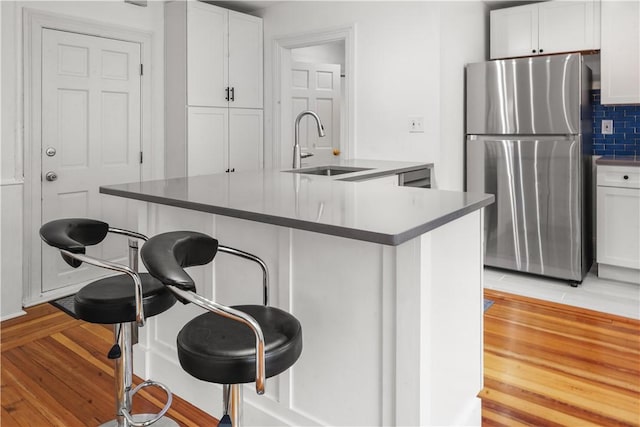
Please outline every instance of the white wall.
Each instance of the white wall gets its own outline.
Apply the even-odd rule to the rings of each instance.
[[[464,63],[484,61],[486,52],[485,5],[481,2],[322,2],[282,2],[259,12],[264,20],[265,70],[265,159],[272,162],[274,109],[278,105],[272,90],[273,76],[273,40],[283,37],[326,30],[355,24],[356,53],[355,62],[355,158],[435,162],[436,183],[443,189],[463,189],[463,164],[461,156],[464,145],[464,118],[463,114]],[[408,116],[424,116],[425,133],[408,133]]]
[[[454,1],[441,8],[440,83],[440,162],[436,162],[438,186],[443,189],[456,190],[464,190],[465,132],[465,65],[469,63],[485,61],[488,50],[488,16],[483,2],[458,2]]]
[[[151,64],[152,71],[151,94],[151,122],[154,153],[152,171],[153,177],[160,177],[163,171],[164,133],[164,91],[163,87],[164,49],[164,19],[162,2],[150,1],[148,7],[141,7],[125,3],[120,0],[107,1],[30,1],[24,2],[0,1],[1,20],[2,118],[0,174],[1,181],[0,224],[1,230],[0,246],[2,261],[0,269],[0,318],[4,319],[20,314],[23,288],[22,249],[31,243],[22,241],[22,218],[29,213],[23,212],[23,161],[23,148],[22,129],[23,125],[22,74],[22,12],[24,7],[70,17],[85,19],[152,33]]]
[[[340,64],[341,68],[341,73],[344,74],[345,70],[345,46],[344,41],[339,41],[337,42],[327,43],[319,45],[293,49],[291,51],[291,60],[297,62],[325,63],[326,64]]]

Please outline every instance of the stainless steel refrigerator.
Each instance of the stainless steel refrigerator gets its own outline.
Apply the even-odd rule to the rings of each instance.
[[[581,282],[592,263],[591,216],[591,112],[589,92],[591,85],[591,73],[579,53],[549,56],[490,61],[468,65],[466,71],[466,182],[468,191],[495,194],[496,202],[484,210],[485,251],[485,265],[563,279],[573,283]]]

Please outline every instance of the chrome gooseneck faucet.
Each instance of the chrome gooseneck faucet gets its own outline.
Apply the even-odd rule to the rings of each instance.
[[[321,138],[325,136],[324,128],[319,117],[315,112],[311,111],[303,111],[296,117],[295,124],[295,136],[293,152],[293,168],[297,169],[301,167],[301,159],[313,156],[313,153],[302,153],[299,144],[299,123],[302,118],[306,115],[312,116],[315,120],[317,125],[318,134]]]

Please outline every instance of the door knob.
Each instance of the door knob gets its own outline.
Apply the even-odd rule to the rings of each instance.
[[[47,172],[45,176],[47,181],[54,181],[58,178],[56,173],[52,171],[48,172]]]
[[[56,149],[53,147],[48,147],[45,152],[47,156],[52,157],[56,155]]]

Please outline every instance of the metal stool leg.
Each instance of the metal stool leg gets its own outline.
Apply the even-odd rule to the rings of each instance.
[[[243,422],[242,409],[242,384],[234,384],[230,385],[223,385],[223,401],[224,413],[229,416],[233,427],[242,427]]]
[[[133,427],[153,425],[157,427],[179,427],[176,421],[163,416],[170,406],[172,399],[171,393],[164,385],[151,381],[145,381],[132,391],[133,373],[133,349],[134,337],[137,343],[137,326],[135,322],[123,323],[114,325],[114,333],[115,339],[121,350],[121,355],[115,359],[114,377],[115,381],[115,388],[116,418],[102,425],[101,427]],[[167,403],[159,414],[139,414],[131,415],[132,403],[132,397],[137,391],[146,386],[157,386],[163,389],[167,394]],[[129,238],[129,267],[138,272],[138,247],[137,240]]]
[[[133,366],[133,357],[131,335],[132,327],[134,323],[121,323],[114,326],[114,332],[117,342],[121,349],[121,356],[115,360],[115,368],[114,372],[115,382],[115,386],[116,418],[102,425],[101,427],[131,427],[152,425],[155,427],[178,427],[179,425],[173,420],[163,416],[153,423],[153,420],[158,418],[159,414],[139,414],[131,415],[127,418],[124,413],[130,414],[131,410],[132,396],[141,388],[147,386],[158,386],[164,389],[168,396],[168,401],[162,414],[169,408],[172,398],[170,392],[161,384],[151,381],[147,381],[132,390]]]
[[[132,364],[131,323],[122,323],[114,325],[114,332],[115,340],[121,350],[121,356],[115,359],[114,375],[115,383],[115,400],[116,418],[102,425],[105,427],[129,427],[129,424],[122,414],[122,409],[130,410],[131,404],[130,392],[132,384]]]

